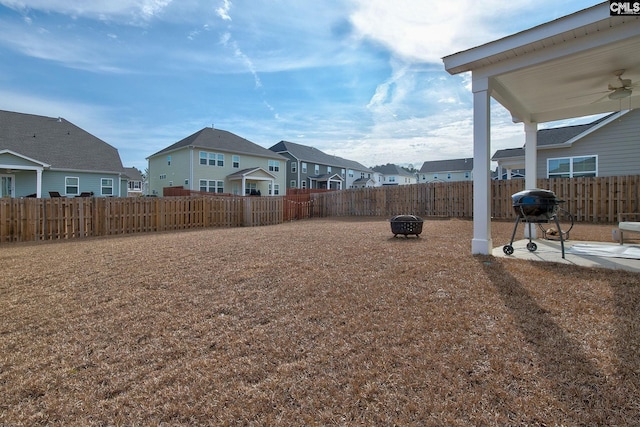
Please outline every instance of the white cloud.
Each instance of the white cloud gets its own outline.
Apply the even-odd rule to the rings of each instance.
[[[147,21],[160,14],[171,4],[173,0],[102,0],[80,1],[58,0],[0,0],[0,4],[18,10],[39,10],[47,12],[51,12],[78,17],[84,17],[102,20],[123,19],[132,23],[141,23]]]
[[[230,0],[223,0],[222,5],[216,9],[216,12],[218,16],[222,19],[227,21],[231,21],[231,18],[229,14],[229,11],[231,7],[231,3]]]

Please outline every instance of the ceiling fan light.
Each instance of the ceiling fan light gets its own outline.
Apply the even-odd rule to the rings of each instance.
[[[615,89],[612,93],[608,95],[609,99],[613,100],[617,100],[622,99],[628,97],[632,94],[632,90],[624,87],[623,88],[619,88]]]

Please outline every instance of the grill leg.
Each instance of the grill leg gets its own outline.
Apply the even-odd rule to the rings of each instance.
[[[510,245],[513,245],[513,243],[517,229],[520,220],[520,216],[517,216],[513,232],[511,238]]]
[[[558,234],[560,238],[562,254],[562,258],[565,259],[565,252],[564,243],[564,239],[562,231],[560,227],[559,220],[557,215],[554,215],[554,218],[555,222],[558,232]]]

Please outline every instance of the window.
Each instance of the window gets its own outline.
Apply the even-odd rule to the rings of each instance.
[[[161,174],[160,176],[159,174],[159,179],[161,180],[165,180],[167,177],[167,175],[165,174]]]
[[[433,174],[433,179],[436,180],[438,179],[438,175],[436,173],[434,176]]]
[[[245,190],[245,195],[251,195],[253,192],[254,196],[257,192],[257,184],[255,183],[246,183]]]
[[[140,190],[141,188],[141,181],[128,181],[128,188],[131,190]]]
[[[307,173],[307,163],[303,162],[302,163],[301,165],[302,173]]]
[[[593,177],[597,176],[597,156],[583,156],[579,157],[559,158],[552,159],[548,159],[548,178],[556,178],[567,177],[571,178],[578,177]]]
[[[332,168],[331,166],[327,166],[327,173],[331,173],[332,172]]]
[[[222,193],[224,192],[224,181],[208,180],[199,180],[199,189],[201,192]]]
[[[341,176],[344,180],[345,176],[345,169],[341,169]]]
[[[269,159],[268,164],[269,171],[274,172],[278,172],[280,167],[280,161],[270,160]]]
[[[104,195],[113,195],[113,184],[114,180],[111,178],[102,178],[101,181],[101,194]]]
[[[354,171],[352,170],[348,170],[348,176],[352,178],[354,177]]]
[[[206,152],[201,151],[200,153],[199,151],[199,163],[202,165],[207,165],[207,160],[208,156]]]
[[[65,194],[68,195],[78,195],[79,193],[79,178],[77,177],[65,177]]]
[[[307,188],[306,183],[306,181],[302,181],[304,182],[301,182],[301,187],[302,189],[306,189]]]
[[[232,158],[232,164],[233,168],[239,168],[240,166],[240,157],[237,155],[233,155]]]
[[[394,176],[389,176],[389,182],[396,182],[396,177]]]
[[[314,172],[317,176],[319,173],[320,169],[318,164],[317,163],[314,167]]]
[[[279,184],[275,184],[273,188],[273,195],[279,195]],[[269,191],[271,195],[272,186],[273,185],[269,184]]]
[[[292,160],[291,165],[291,173],[296,173],[297,171],[297,162],[293,162]]]
[[[290,183],[290,188],[296,188],[297,183],[296,180],[291,180]]]
[[[465,179],[469,179],[470,175],[471,174],[467,171],[466,173],[465,171]]]
[[[171,163],[171,155],[168,155],[167,158],[167,165],[169,165],[170,167]]]
[[[184,185],[188,187],[189,185],[189,180],[187,179],[184,180]]]
[[[222,154],[216,154],[217,160],[217,166],[221,166],[220,167],[224,166],[224,155]]]
[[[451,173],[448,173],[447,175],[447,179],[450,180],[452,176],[451,177]]]

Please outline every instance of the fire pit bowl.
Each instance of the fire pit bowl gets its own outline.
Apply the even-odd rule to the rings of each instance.
[[[406,237],[412,234],[418,238],[422,231],[423,219],[417,216],[413,215],[397,215],[390,219],[391,226],[391,230],[395,238],[398,234],[402,234]]]
[[[512,195],[512,204],[514,211],[519,218],[525,222],[539,223],[548,222],[558,213],[558,205],[563,202],[556,197],[555,193],[549,190],[537,189],[531,189],[518,192]]]

